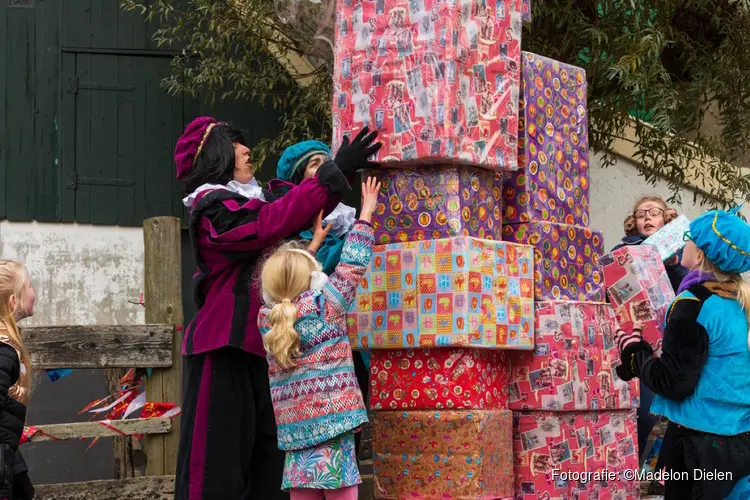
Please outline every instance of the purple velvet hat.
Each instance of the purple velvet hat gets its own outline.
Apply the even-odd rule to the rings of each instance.
[[[213,117],[198,117],[191,122],[186,128],[184,132],[177,142],[174,155],[177,171],[177,180],[181,179],[187,175],[192,168],[204,145],[212,129],[218,123]]]

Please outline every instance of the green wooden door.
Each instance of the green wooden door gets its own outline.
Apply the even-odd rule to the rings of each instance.
[[[61,208],[62,219],[97,224],[138,225],[143,218],[155,215],[180,215],[179,186],[174,178],[172,154],[172,147],[184,127],[183,99],[170,97],[160,87],[160,80],[170,73],[169,59],[165,57],[79,51],[62,53],[62,108],[63,190]]]

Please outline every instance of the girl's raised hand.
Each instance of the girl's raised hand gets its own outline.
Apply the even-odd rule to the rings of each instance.
[[[362,198],[360,219],[367,222],[371,222],[372,215],[377,205],[378,194],[382,185],[375,177],[368,177],[367,181],[362,183]]]
[[[329,224],[323,228],[323,210],[316,216],[314,223],[313,232],[313,238],[307,249],[313,252],[317,252],[322,245],[328,234],[332,226],[333,225]]]

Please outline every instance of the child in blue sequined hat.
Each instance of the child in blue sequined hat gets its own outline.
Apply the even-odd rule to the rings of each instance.
[[[702,499],[750,499],[750,286],[740,274],[750,271],[750,226],[737,216],[735,209],[728,212],[717,210],[707,212],[694,220],[684,237],[686,241],[681,264],[690,270],[681,285],[677,296],[668,309],[663,339],[663,351],[660,358],[654,357],[652,347],[643,340],[638,326],[631,333],[618,330],[616,340],[621,353],[622,364],[617,370],[621,378],[629,380],[637,376],[645,386],[656,394],[651,409],[652,413],[665,416],[669,422],[662,449],[666,470],[673,474],[665,481],[665,500]]]

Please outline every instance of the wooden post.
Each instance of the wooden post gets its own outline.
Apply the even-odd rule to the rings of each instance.
[[[133,439],[129,436],[119,436],[112,438],[112,443],[114,463],[114,475],[115,479],[123,479],[135,477],[135,472],[132,459],[133,453]],[[120,388],[120,381],[127,371],[121,368],[104,369],[108,394],[115,394],[119,392]]]
[[[144,298],[146,323],[155,323],[183,325],[183,313],[181,281],[181,244],[180,219],[173,217],[156,217],[145,220],[143,224],[144,240],[144,259],[145,289]],[[182,331],[175,329],[172,356],[172,367],[168,369],[154,369],[151,376],[146,378],[146,396],[148,401],[174,402],[181,405],[182,381],[182,366],[181,359]],[[173,430],[167,435],[145,436],[144,449],[147,458],[146,475],[151,476],[174,475],[176,470],[180,423],[179,416],[174,421]]]

